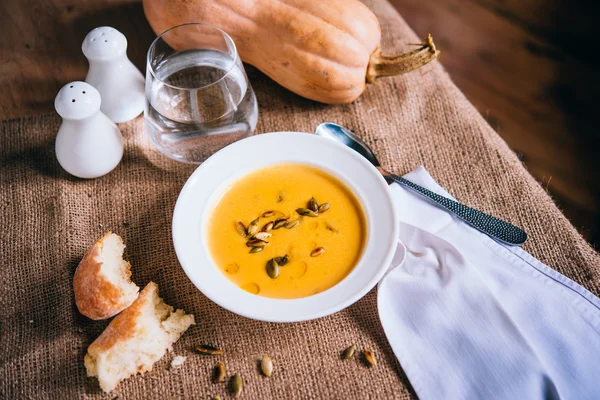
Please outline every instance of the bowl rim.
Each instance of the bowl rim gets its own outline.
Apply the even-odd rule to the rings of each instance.
[[[234,313],[252,319],[271,322],[296,322],[310,320],[326,316],[346,308],[366,295],[379,281],[385,273],[393,256],[397,242],[399,227],[398,212],[387,183],[375,167],[353,150],[339,143],[313,134],[285,131],[255,135],[236,142],[214,153],[192,173],[181,190],[173,211],[172,228],[173,243],[179,263],[194,286],[213,302]],[[206,222],[214,202],[227,186],[249,173],[271,165],[293,163],[306,164],[323,170],[343,182],[353,193],[362,206],[367,228],[367,235],[361,256],[353,270],[341,281],[332,287],[315,295],[294,299],[279,299],[254,295],[243,290],[228,279],[213,262],[204,234]],[[276,148],[285,144],[293,153],[289,160],[283,155],[258,157],[240,169],[235,168],[241,163],[240,156],[254,150],[271,146]],[[343,169],[352,166],[351,174]],[[311,149],[308,153],[302,153],[302,149]],[[210,185],[202,188],[207,179]]]

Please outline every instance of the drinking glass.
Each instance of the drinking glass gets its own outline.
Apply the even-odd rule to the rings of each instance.
[[[164,32],[155,39],[148,50],[145,88],[146,98],[144,117],[146,130],[156,147],[164,154],[178,161],[190,163],[200,163],[216,151],[233,142],[252,135],[257,123],[258,111],[255,95],[249,82],[233,41],[225,32],[215,26],[199,23],[189,23],[174,27]]]

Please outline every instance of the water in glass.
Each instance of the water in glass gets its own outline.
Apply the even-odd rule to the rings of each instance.
[[[235,141],[251,135],[255,129],[258,113],[255,95],[248,81],[242,64],[234,51],[235,60],[229,53],[211,49],[191,49],[183,51],[167,53],[161,56],[156,55],[152,70],[147,72],[145,122],[147,132],[159,150],[170,157],[183,162],[201,162],[217,150]]]

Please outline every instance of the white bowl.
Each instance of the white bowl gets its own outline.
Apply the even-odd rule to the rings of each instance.
[[[239,315],[258,320],[276,322],[293,322],[314,319],[334,313],[356,302],[372,289],[382,277],[392,258],[398,237],[398,215],[387,184],[381,175],[368,161],[353,150],[338,143],[312,134],[293,132],[277,132],[250,137],[229,145],[213,155],[196,169],[181,191],[174,210],[172,231],[176,254],[187,276],[202,293],[217,304]],[[213,262],[206,241],[206,225],[215,203],[226,188],[241,177],[251,172],[268,166],[286,163],[299,163],[317,167],[336,177],[350,188],[362,205],[367,225],[367,236],[365,248],[357,265],[342,281],[326,291],[307,297],[296,299],[274,299],[251,294],[243,290],[227,279]]]

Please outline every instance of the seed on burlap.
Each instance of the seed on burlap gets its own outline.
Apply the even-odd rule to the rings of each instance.
[[[364,348],[363,352],[365,359],[366,360],[370,367],[375,367],[377,364],[376,359],[374,354],[370,349],[366,348]]]
[[[268,377],[272,376],[273,367],[273,363],[271,359],[268,355],[263,355],[262,359],[261,360],[261,370],[264,375]]]
[[[243,389],[243,381],[240,375],[239,374],[235,374],[231,379],[230,383],[231,387],[231,390],[233,397],[238,397],[241,393]]]
[[[224,354],[222,350],[214,346],[205,344],[201,344],[196,347],[196,350],[200,353],[206,355],[219,355]]]
[[[218,395],[214,395],[216,396],[212,397],[212,400],[222,400],[220,396]]]
[[[353,358],[355,351],[356,348],[354,344],[349,347],[345,349],[342,353],[342,358],[343,360],[347,360]]]
[[[225,366],[223,362],[218,362],[214,369],[213,380],[214,383],[220,383],[224,381],[226,374]]]

